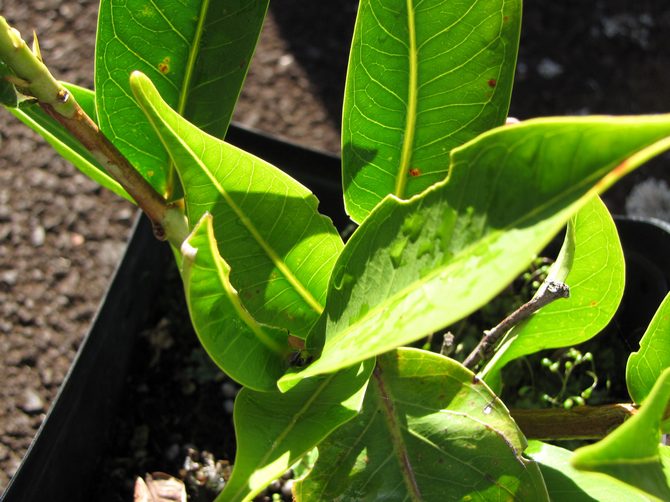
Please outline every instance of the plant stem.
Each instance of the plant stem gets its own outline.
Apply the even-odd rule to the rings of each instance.
[[[0,16],[0,61],[4,62],[15,74],[7,79],[24,95],[35,98],[42,109],[51,117],[59,123],[95,157],[109,174],[125,189],[152,221],[155,236],[161,240],[169,240],[178,248],[188,235],[188,230],[182,208],[177,205],[171,205],[146,181],[115,146],[107,139],[89,116],[85,113],[76,100],[63,85],[54,78],[41,60],[39,54],[32,51],[21,37],[20,33],[9,25],[4,17]]]
[[[501,338],[513,327],[530,316],[544,306],[559,298],[565,298],[569,297],[569,288],[565,283],[554,281],[546,281],[540,288],[532,299],[517,309],[491,330],[485,331],[485,335],[474,350],[469,354],[463,364],[467,368],[472,369],[481,361],[488,358],[490,353]]]
[[[551,440],[570,440],[599,439],[604,437],[623,422],[637,413],[638,409],[632,403],[618,403],[599,406],[577,406],[570,409],[559,408],[541,409],[511,409],[510,413],[523,433],[528,439]]]

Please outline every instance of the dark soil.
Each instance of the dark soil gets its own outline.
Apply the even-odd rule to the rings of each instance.
[[[228,475],[235,451],[232,418],[233,401],[238,387],[224,376],[202,349],[190,324],[179,275],[175,266],[171,264],[166,280],[161,288],[147,326],[135,343],[131,365],[118,415],[100,465],[101,479],[90,484],[98,489],[91,499],[102,502],[120,502],[132,500],[135,477],[158,471],[176,476],[183,470],[186,458],[199,461],[204,451],[211,453],[215,461],[221,460],[213,476],[203,476],[202,469],[190,476],[183,475],[190,480],[189,491],[202,496],[190,500],[212,500],[222,488],[221,479]]]
[[[0,382],[0,492],[14,472],[66,372],[122,250],[133,213],[132,207],[101,189],[52,153],[50,148],[2,110],[0,174]],[[664,0],[641,0],[633,4],[625,0],[567,1],[527,1],[517,79],[510,115],[523,119],[536,116],[596,113],[641,113],[670,111],[670,52],[666,41],[670,26],[670,13]],[[247,125],[275,133],[304,144],[334,152],[338,151],[342,91],[356,2],[349,0],[276,0],[271,10],[235,119]],[[26,36],[34,29],[38,32],[43,56],[59,78],[87,86],[92,84],[94,38],[97,4],[94,0],[0,0],[1,13]],[[667,155],[638,171],[611,192],[608,201],[612,210],[622,213],[626,196],[633,184],[649,176],[670,180]],[[132,431],[140,457],[146,436]],[[171,438],[178,448],[192,440],[183,435]],[[141,459],[142,469],[155,470],[148,454]],[[178,345],[162,349],[159,359],[168,359]],[[221,439],[219,453],[231,454],[229,446]],[[110,480],[115,479],[117,466],[110,466]],[[196,355],[190,368],[201,368]],[[214,378],[215,393],[224,392]],[[201,399],[194,390],[188,399]],[[164,434],[183,434],[177,429]],[[156,350],[146,339],[148,350]]]

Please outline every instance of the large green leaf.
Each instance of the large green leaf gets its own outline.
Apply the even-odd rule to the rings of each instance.
[[[282,171],[251,155],[202,132],[168,107],[148,78],[139,72],[132,75],[132,87],[139,103],[172,157],[184,187],[187,213],[190,226],[195,225],[206,211],[214,215],[214,230],[221,255],[232,269],[230,280],[248,311],[260,322],[290,330],[291,334],[304,337],[322,311],[331,270],[343,244],[331,221],[317,212],[318,202],[312,193]]]
[[[662,372],[638,413],[598,443],[586,446],[576,450],[571,460],[572,465],[578,469],[603,473],[618,479],[662,500],[670,500],[670,480],[668,446],[661,448],[660,441],[661,436],[660,429],[670,398],[670,367]]]
[[[415,349],[400,349],[380,357],[367,391],[361,415],[334,432],[319,448],[319,457],[311,474],[295,488],[298,501],[333,500],[435,501],[462,500],[548,500],[538,465],[522,456],[526,441],[503,404],[484,383],[455,361],[432,353]]]
[[[62,125],[49,116],[35,103],[25,102],[17,108],[8,108],[8,111],[14,115],[25,124],[38,133],[62,156],[76,167],[84,174],[111,191],[132,202],[132,198],[126,192],[114,179],[110,177],[93,155],[68,133]],[[93,91],[72,84],[64,83],[88,116],[97,121]]]
[[[280,476],[338,427],[355,417],[360,411],[374,361],[369,361],[330,376],[302,382],[288,393],[272,392],[256,392],[244,389],[236,396],[234,412],[237,451],[232,475],[217,500],[221,502],[232,502],[250,500],[272,481]]]
[[[380,200],[390,193],[404,199],[418,193],[447,175],[450,151],[485,131],[505,122],[510,99],[520,30],[521,0],[458,1],[430,0],[361,0],[354,35],[346,86],[343,119],[343,182],[347,212],[356,222],[361,222]]]
[[[287,375],[280,380],[281,387],[286,388],[302,377],[333,371],[416,340],[459,320],[485,304],[527,267],[530,262],[574,213],[594,195],[651,156],[670,147],[670,115],[633,118],[604,117],[540,119],[496,129],[453,151],[451,172],[448,179],[409,201],[401,201],[391,196],[378,206],[348,242],[333,271],[325,311],[308,340],[309,349],[322,351],[320,358],[300,373]]]
[[[664,370],[670,367],[670,294],[668,294],[657,311],[640,342],[640,351],[630,354],[626,369],[626,381],[629,392],[633,400],[639,404],[643,402]]]
[[[196,332],[204,348],[221,369],[243,386],[262,391],[276,391],[276,382],[286,369],[289,350],[286,331],[259,325],[242,306],[239,297],[229,281],[230,266],[220,257],[215,240],[211,215],[205,214],[182,246],[183,263],[182,274],[191,319]]]
[[[571,451],[552,445],[538,441],[530,441],[525,453],[538,463],[551,500],[561,501],[568,500],[572,502],[610,502],[618,500],[629,502],[647,502],[652,500],[642,492],[627,484],[600,473],[580,471],[571,466],[569,460],[572,455]]]
[[[495,356],[480,375],[489,383],[506,364],[514,359],[546,349],[571,346],[584,342],[597,334],[607,325],[617,309],[623,294],[625,282],[625,262],[616,227],[606,207],[599,198],[594,198],[569,221],[568,243],[575,251],[562,256],[570,256],[567,277],[561,278],[570,288],[570,298],[548,304],[524,323],[514,328],[505,336]]]
[[[131,71],[139,70],[151,76],[167,102],[181,114],[206,131],[218,137],[224,136],[252,56],[269,0],[164,0],[157,2],[142,0],[119,1],[101,0],[96,43],[96,62],[95,87],[101,129],[159,192],[169,194],[173,188],[168,154],[132,98],[128,81]]]

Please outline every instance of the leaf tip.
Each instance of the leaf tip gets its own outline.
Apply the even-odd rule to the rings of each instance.
[[[133,70],[130,75],[129,80],[130,87],[136,99],[146,94],[146,86],[153,87],[153,84],[148,76],[137,70]]]
[[[301,376],[297,373],[293,373],[289,372],[282,376],[277,382],[277,386],[281,393],[286,393],[298,384],[301,380]]]

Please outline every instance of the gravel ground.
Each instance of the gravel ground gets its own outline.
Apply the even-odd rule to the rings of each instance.
[[[16,468],[66,372],[121,253],[134,212],[132,207],[101,189],[52,153],[50,148],[3,110],[0,119],[0,382],[0,493]],[[637,1],[634,8],[625,0],[588,2],[536,0],[527,4],[518,74],[511,114],[521,118],[553,114],[670,112],[670,52],[666,40],[670,27],[670,13],[664,0]],[[356,2],[349,0],[275,0],[235,118],[238,122],[334,153],[339,149],[340,100]],[[43,57],[59,78],[90,87],[97,3],[91,0],[0,0],[0,12],[24,34],[38,31]],[[607,197],[611,207],[620,213],[632,184],[649,177],[670,179],[670,161],[667,155],[634,175]]]

